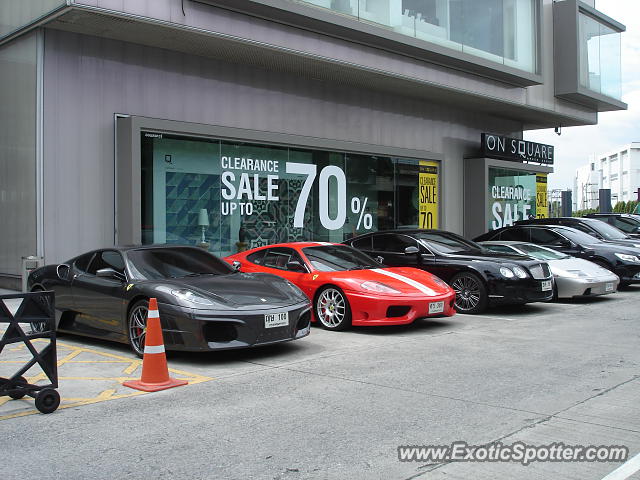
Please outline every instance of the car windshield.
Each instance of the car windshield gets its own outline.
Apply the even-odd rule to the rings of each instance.
[[[181,247],[177,248],[156,248],[133,250],[126,253],[130,263],[130,268],[135,277],[153,280],[191,276],[208,275],[222,275],[236,272],[232,267],[206,251],[197,248]]]
[[[588,222],[588,225],[598,232],[603,237],[608,240],[613,240],[628,239],[629,237],[623,232],[619,229],[600,220]]]
[[[580,245],[588,244],[592,244],[603,243],[602,241],[594,237],[579,230],[572,228],[560,228],[554,231],[566,237],[572,241]]]
[[[616,224],[619,229],[626,233],[638,233],[640,226],[640,220],[636,220],[635,218],[631,217],[616,217]]]
[[[338,245],[328,245],[324,246],[319,246],[303,248],[303,252],[311,264],[316,270],[323,271],[340,271],[379,268],[382,266],[367,255],[358,251],[351,247]]]
[[[545,247],[540,246],[533,244],[519,244],[514,246],[517,250],[524,254],[540,260],[552,260],[565,259],[570,258],[570,256]]]
[[[444,254],[453,253],[468,253],[482,251],[483,247],[471,241],[464,239],[464,238],[449,232],[419,232],[413,236],[425,244],[428,248]]]

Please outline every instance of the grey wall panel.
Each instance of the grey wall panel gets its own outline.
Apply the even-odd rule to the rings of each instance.
[[[272,72],[115,41],[47,30],[45,70],[45,250],[47,262],[63,260],[82,251],[113,242],[114,218],[114,113],[120,113],[155,118],[248,129],[319,139],[412,149],[443,154],[444,197],[443,226],[462,232],[462,158],[478,154],[481,131],[519,132],[522,125],[401,97],[396,97]]]
[[[0,0],[0,38],[34,21],[59,7],[63,6],[66,2],[62,0]]]
[[[36,94],[37,72],[37,51],[36,34],[34,33],[0,48],[0,224],[2,231],[0,238],[0,274],[19,274],[22,256],[37,254],[36,249]]]
[[[553,86],[553,21],[552,12],[553,0],[543,0],[542,25],[541,31],[542,43],[542,73],[546,84],[527,88],[516,87],[476,75],[462,72],[399,54],[389,52],[298,28],[195,2],[184,2],[186,16],[182,14],[181,0],[75,0],[76,5],[86,5],[197,28],[206,31],[213,31],[335,59],[341,61],[411,77],[481,94],[550,110],[580,118],[586,123],[595,123],[596,115],[591,109],[555,98]]]

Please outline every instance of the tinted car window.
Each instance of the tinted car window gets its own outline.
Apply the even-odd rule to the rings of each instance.
[[[493,252],[506,253],[512,254],[517,253],[518,253],[510,247],[505,246],[501,245],[483,245],[484,247]]]
[[[545,245],[558,245],[566,241],[563,236],[551,230],[546,229],[542,228],[530,228],[531,242],[533,243]]]
[[[266,252],[267,252],[267,249],[263,249],[253,253],[247,256],[247,260],[253,263],[260,265],[262,265],[263,260]]]
[[[419,239],[431,250],[441,253],[453,253],[474,252],[482,250],[481,246],[458,235],[448,232],[420,232],[415,235]]]
[[[521,241],[526,242],[530,241],[529,236],[529,229],[525,228],[510,228],[505,230],[500,233],[500,239],[507,241]]]
[[[364,250],[371,250],[372,248],[372,237],[367,237],[353,242],[352,245],[354,248]]]
[[[203,275],[222,275],[236,272],[230,265],[205,251],[199,248],[177,247],[175,248],[154,248],[135,250],[131,250],[127,253],[132,271],[136,277],[150,279],[159,279]]]
[[[94,257],[87,271],[89,274],[96,275],[96,272],[101,269],[110,268],[124,275],[125,264],[121,254],[116,251],[108,250],[106,251],[98,252]]]
[[[398,253],[404,253],[405,248],[412,246],[418,247],[418,244],[416,240],[406,235],[390,234],[373,235],[373,250],[381,252]]]
[[[85,272],[89,269],[88,268],[90,262],[94,255],[94,251],[83,255],[77,258],[74,263],[74,267],[79,270]]]
[[[607,220],[611,223],[617,228],[627,233],[637,233],[640,226],[640,222],[638,222],[629,218],[619,217],[611,217]]]
[[[579,230],[571,229],[563,229],[561,233],[568,238],[578,244],[583,244],[581,245],[589,244],[593,244],[602,243],[602,241],[598,239]]]
[[[299,255],[293,249],[289,248],[278,247],[276,248],[270,248],[264,256],[262,264],[267,267],[284,270],[288,270],[287,265],[290,261],[297,261],[304,265]]]
[[[350,247],[346,246],[331,245],[331,246],[308,247],[303,249],[303,252],[313,267],[320,271],[338,271],[353,270],[373,268],[380,268],[381,265],[368,256]]]

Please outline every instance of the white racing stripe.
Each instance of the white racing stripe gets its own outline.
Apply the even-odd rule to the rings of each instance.
[[[313,242],[315,243],[322,246],[329,246],[334,245],[333,243],[329,242]]]
[[[165,353],[165,349],[164,345],[153,346],[149,346],[145,345],[144,352],[146,354],[152,354]]]
[[[393,278],[401,281],[407,284],[428,295],[432,296],[436,295],[436,292],[422,284],[412,279],[399,274],[381,269],[372,269],[371,271],[379,273]]]
[[[146,318],[160,318],[158,310],[149,310],[148,313],[148,317]]]
[[[640,453],[634,457],[602,479],[603,480],[624,480],[630,477],[637,472],[640,471]]]

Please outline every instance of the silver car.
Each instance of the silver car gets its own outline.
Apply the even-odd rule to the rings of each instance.
[[[570,256],[552,249],[530,243],[514,241],[487,241],[479,243],[491,251],[507,253],[516,253],[546,261],[549,265],[555,281],[555,298],[569,298],[581,296],[592,296],[616,293],[620,278],[612,272],[590,261]]]

